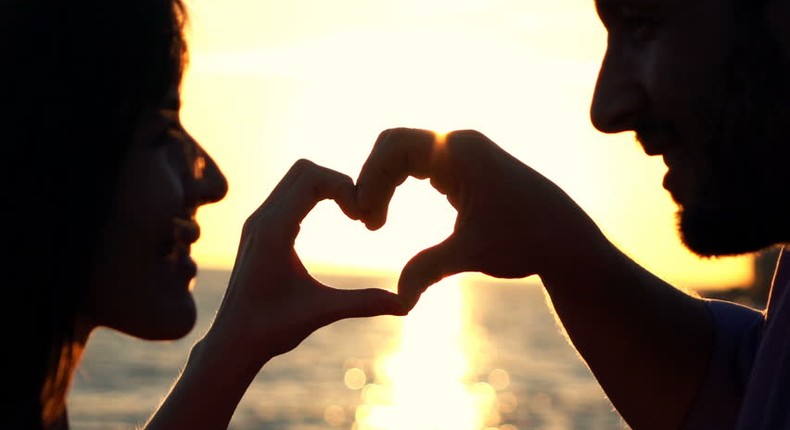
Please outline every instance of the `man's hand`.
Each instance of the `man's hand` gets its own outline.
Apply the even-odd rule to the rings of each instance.
[[[400,128],[384,131],[379,137],[359,176],[357,183],[357,201],[360,218],[370,230],[376,230],[386,223],[388,205],[397,187],[410,176],[420,179],[429,179],[433,187],[445,196],[458,213],[453,233],[443,242],[419,253],[405,265],[399,281],[399,293],[409,308],[413,307],[423,291],[446,276],[467,271],[476,271],[500,278],[518,278],[561,270],[576,249],[581,253],[585,241],[600,241],[604,238],[592,221],[559,187],[503,150],[481,133],[474,131],[456,131],[443,136],[426,130]]]

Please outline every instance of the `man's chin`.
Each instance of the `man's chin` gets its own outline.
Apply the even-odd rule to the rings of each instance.
[[[757,219],[742,212],[732,211],[714,211],[698,208],[682,209],[678,212],[678,227],[682,242],[690,251],[699,256],[705,258],[736,256],[760,251],[775,245],[779,242],[775,236],[775,230],[770,227],[771,223],[766,220]]]

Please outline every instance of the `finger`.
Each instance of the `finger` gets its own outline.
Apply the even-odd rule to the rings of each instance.
[[[413,308],[422,293],[429,287],[447,277],[455,274],[470,270],[467,251],[471,245],[467,246],[457,236],[453,235],[443,242],[420,252],[407,262],[402,271],[398,283],[398,294],[407,310]]]
[[[304,170],[310,167],[313,163],[308,160],[300,159],[295,162],[289,169],[270,193],[269,195],[261,205],[261,207],[265,207],[270,202],[279,200],[283,194],[287,192],[300,177]]]
[[[410,176],[422,179],[430,176],[431,166],[434,162],[435,149],[437,145],[437,134],[431,131],[418,129],[397,128],[385,131],[378,138],[368,158],[361,169],[357,182],[357,203],[362,219],[370,230],[375,230],[381,227],[386,221],[388,206],[396,188]]]
[[[318,202],[328,199],[334,199],[348,216],[356,219],[356,213],[353,180],[348,176],[328,168],[318,165],[307,160],[300,160],[295,165],[262,205],[261,210],[275,210],[285,223],[289,224],[293,227],[297,227]]]
[[[309,169],[302,174],[299,179],[283,198],[283,213],[290,219],[301,222],[319,201],[330,199],[335,200],[346,213],[354,203],[354,189],[353,180],[348,176],[324,167],[313,165],[313,168]]]
[[[394,315],[401,316],[406,314],[406,310],[403,305],[399,296],[396,294],[382,289],[374,288],[351,290],[336,289],[331,287],[327,287],[330,294],[326,303],[327,309],[327,319],[324,323],[328,324],[340,320],[350,318],[370,317],[381,315]]]

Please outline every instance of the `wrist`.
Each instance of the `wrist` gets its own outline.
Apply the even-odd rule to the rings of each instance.
[[[259,351],[254,352],[241,346],[241,342],[234,341],[226,336],[220,336],[209,332],[195,343],[190,352],[185,371],[191,371],[216,375],[230,384],[239,384],[246,387],[255,377],[262,367],[272,358],[269,354],[261,355]]]
[[[539,275],[542,281],[546,287],[565,285],[595,285],[598,278],[606,278],[608,272],[615,268],[622,268],[625,263],[622,255],[618,248],[607,239],[601,232],[596,230],[596,234],[581,236],[556,250],[560,253],[547,260]],[[575,288],[577,294],[582,292]]]

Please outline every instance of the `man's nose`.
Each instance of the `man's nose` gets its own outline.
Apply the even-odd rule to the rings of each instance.
[[[603,133],[616,133],[633,130],[636,126],[640,113],[644,108],[647,101],[647,95],[640,79],[640,74],[633,60],[623,53],[609,47],[603,60],[599,73],[594,93],[590,111],[591,120],[594,127]]]

